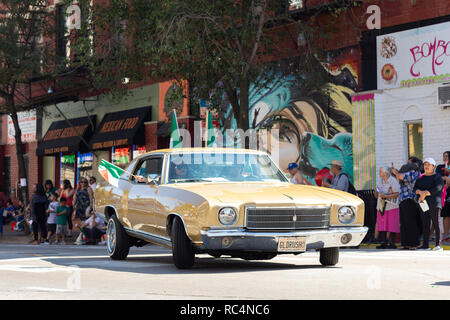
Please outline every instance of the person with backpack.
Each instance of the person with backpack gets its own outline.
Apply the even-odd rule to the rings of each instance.
[[[343,166],[342,162],[334,159],[330,165],[331,167],[331,171],[334,176],[333,181],[332,179],[331,184],[325,180],[323,180],[322,185],[322,186],[351,193],[355,195],[356,195],[356,191],[353,185],[350,181],[347,175],[342,170]]]

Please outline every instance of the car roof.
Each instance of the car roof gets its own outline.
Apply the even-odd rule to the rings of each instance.
[[[208,153],[235,153],[258,154],[267,154],[266,152],[257,150],[250,149],[236,148],[223,148],[201,147],[193,147],[191,148],[170,148],[154,150],[145,153],[145,155],[149,155],[159,153],[203,153],[201,152]]]

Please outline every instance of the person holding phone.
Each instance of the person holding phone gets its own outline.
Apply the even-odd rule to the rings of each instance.
[[[417,180],[412,191],[418,196],[419,208],[423,225],[423,241],[422,246],[417,249],[430,250],[429,245],[430,223],[432,222],[435,232],[435,240],[436,246],[433,250],[438,251],[442,250],[440,243],[440,236],[439,217],[442,206],[441,193],[444,186],[444,181],[440,174],[436,173],[436,163],[434,159],[430,158],[426,158],[424,161],[424,169],[425,173]]]

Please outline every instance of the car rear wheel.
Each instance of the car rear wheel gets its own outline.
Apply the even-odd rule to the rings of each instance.
[[[130,244],[130,238],[126,233],[122,225],[119,221],[117,217],[114,215],[109,219],[108,223],[106,235],[107,235],[107,250],[109,255],[111,259],[116,260],[125,260],[129,252]]]
[[[182,222],[179,218],[175,218],[173,222],[172,230],[171,234],[172,242],[172,249],[173,261],[175,266],[180,269],[187,269],[192,267],[195,261],[195,255],[192,243],[186,234],[184,226]]]
[[[320,263],[325,266],[332,266],[337,264],[339,260],[339,248],[337,247],[334,247],[330,248],[324,248],[320,250]]]

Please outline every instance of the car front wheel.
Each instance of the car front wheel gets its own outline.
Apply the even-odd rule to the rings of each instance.
[[[194,263],[195,259],[195,255],[192,243],[186,234],[184,226],[182,222],[179,218],[174,218],[173,224],[171,232],[172,244],[172,252],[174,265],[179,269],[188,269],[192,267]]]
[[[108,222],[106,234],[107,236],[107,250],[109,255],[111,259],[116,260],[125,260],[129,252],[130,244],[130,238],[126,233],[122,225],[119,221],[117,217],[113,215]]]
[[[339,248],[337,247],[334,247],[330,248],[324,248],[320,250],[320,263],[325,266],[332,266],[337,264],[339,260]]]

